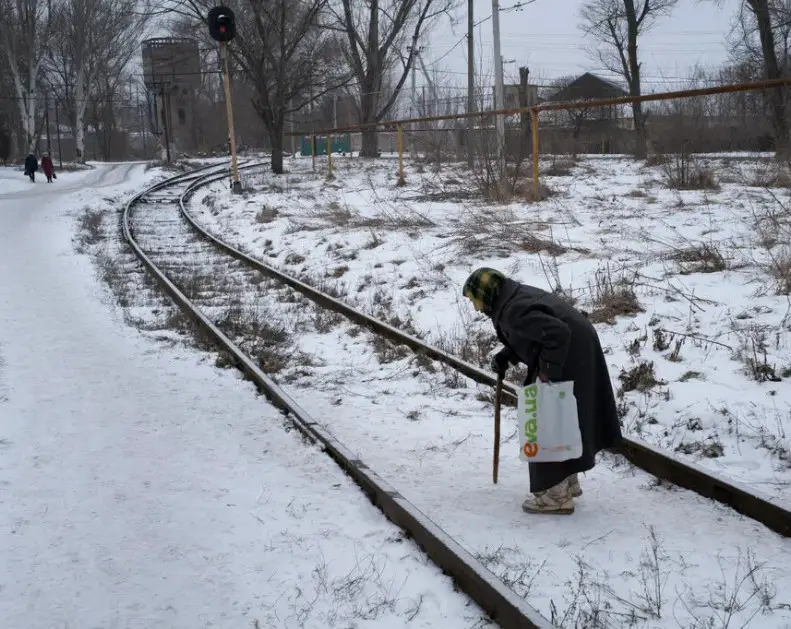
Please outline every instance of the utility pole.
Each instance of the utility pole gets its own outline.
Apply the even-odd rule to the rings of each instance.
[[[531,105],[528,92],[529,86],[528,82],[529,76],[529,71],[528,67],[519,67],[520,80],[519,89],[519,105],[522,110]],[[519,158],[522,160],[527,153],[529,136],[531,131],[530,124],[530,114],[523,111],[520,117],[521,137]]]
[[[494,46],[495,66],[495,94],[494,111],[504,107],[503,67],[501,51],[499,15],[500,10],[499,5],[499,0],[492,0],[492,15]],[[502,176],[505,172],[505,121],[502,115],[495,116],[496,122],[497,151],[499,171]]]
[[[474,85],[474,42],[473,38],[474,28],[474,15],[473,10],[474,0],[468,0],[468,92],[467,113],[472,114],[475,110]],[[472,117],[468,117],[468,132],[467,145],[468,165],[470,169],[474,169],[474,151],[473,140],[475,125],[475,119]]]

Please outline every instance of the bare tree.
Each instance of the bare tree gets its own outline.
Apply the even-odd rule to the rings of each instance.
[[[760,66],[763,78],[770,79],[780,78],[788,71],[791,64],[791,0],[744,0],[740,7],[739,19],[734,42],[734,55],[743,63]],[[789,142],[789,127],[786,118],[785,88],[776,88],[767,94],[775,141],[775,149],[779,157],[788,157],[791,146]],[[721,0],[715,0],[719,5]]]
[[[15,129],[18,125],[18,121],[17,117],[18,113],[15,109],[15,100],[12,98],[0,99],[0,158],[5,164],[14,152]],[[8,58],[4,55],[0,53],[0,94],[5,94],[9,95],[14,93],[14,87],[10,72]]]
[[[580,13],[585,33],[593,35],[602,45],[593,54],[608,70],[623,77],[628,85],[630,95],[636,97],[641,95],[641,64],[638,54],[638,41],[641,35],[647,32],[655,23],[658,18],[670,14],[678,0],[591,0],[582,7]],[[645,158],[647,153],[647,144],[645,118],[641,103],[637,102],[632,105],[636,144],[635,153],[636,158]]]
[[[75,159],[79,162],[85,162],[85,116],[90,101],[96,100],[98,91],[103,92],[119,78],[135,53],[146,21],[145,12],[134,14],[139,0],[63,0],[53,11],[53,21],[58,33],[50,49],[48,69],[55,78],[55,90],[59,92],[68,112],[75,143]]]
[[[393,107],[414,63],[419,40],[422,32],[437,17],[448,10],[455,4],[455,0],[341,0],[342,6],[335,11],[336,27],[345,33],[347,41],[345,53],[359,89],[359,117],[362,125],[382,121]],[[375,128],[363,130],[361,155],[365,157],[376,157],[378,153],[378,135]],[[386,77],[389,71],[397,72],[398,77],[392,90],[388,92],[384,91]]]
[[[269,134],[272,150],[271,170],[277,174],[283,173],[284,128],[288,116],[316,100],[343,80],[338,71],[339,63],[333,63],[334,33],[329,29],[322,27],[328,0],[243,0],[232,5],[237,17],[237,36],[233,43],[232,51],[246,78],[255,89],[254,105]],[[210,5],[201,5],[198,0],[188,0],[194,15],[203,20]]]
[[[38,0],[0,0],[0,41],[8,61],[8,66],[14,86],[14,93],[17,100],[24,134],[24,143],[27,151],[33,152],[41,127],[41,116],[38,111],[39,85],[44,57],[54,31],[52,20],[51,3]]]

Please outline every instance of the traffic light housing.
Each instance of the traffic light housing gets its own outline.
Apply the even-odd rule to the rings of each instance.
[[[207,18],[210,35],[214,40],[221,42],[229,42],[234,38],[236,33],[234,12],[231,9],[223,6],[210,8]]]

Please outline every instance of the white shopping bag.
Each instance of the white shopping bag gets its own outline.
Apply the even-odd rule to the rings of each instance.
[[[517,414],[520,437],[520,460],[532,462],[559,462],[579,458],[582,454],[582,444],[578,421],[577,404],[573,391],[573,381],[549,383],[538,382],[519,389]]]

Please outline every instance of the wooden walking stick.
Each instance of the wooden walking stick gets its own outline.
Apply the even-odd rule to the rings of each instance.
[[[499,462],[500,432],[500,422],[503,380],[503,376],[498,374],[495,397],[494,418],[494,439],[493,462],[493,483],[497,484],[498,480]]]

